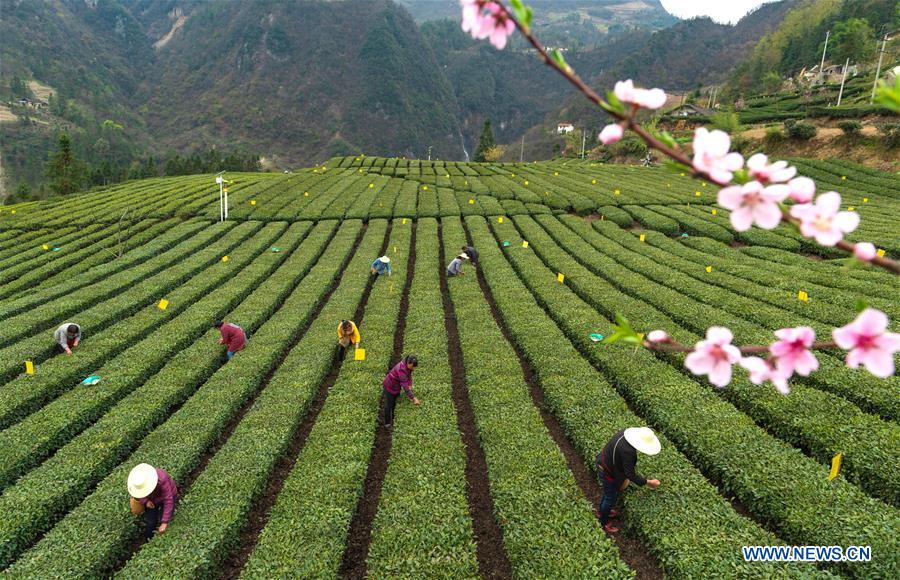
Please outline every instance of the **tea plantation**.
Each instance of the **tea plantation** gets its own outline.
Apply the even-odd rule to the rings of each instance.
[[[210,175],[133,181],[71,197],[0,207],[0,571],[9,578],[181,577],[658,578],[900,577],[900,381],[846,368],[840,352],[819,351],[820,372],[792,383],[789,395],[751,384],[742,370],[726,389],[716,389],[683,368],[684,355],[592,342],[590,333],[609,334],[618,313],[641,332],[663,328],[683,344],[694,344],[715,323],[731,327],[737,343],[766,343],[779,327],[808,325],[822,336],[853,319],[859,298],[900,321],[897,276],[847,261],[786,228],[734,232],[713,188],[670,171],[580,161],[490,165],[362,157],[341,158],[293,174],[229,174],[230,218],[219,221],[218,187]],[[793,160],[822,190],[835,189],[863,221],[849,239],[872,241],[894,259],[900,256],[900,182],[897,177],[841,161]],[[633,488],[623,495],[622,534],[607,536],[594,513],[599,496],[593,458],[610,436],[627,426],[652,426],[663,444],[660,455],[639,458],[638,471],[663,482],[659,489]],[[169,529],[146,543],[128,506],[127,475],[141,461],[166,469],[179,485],[179,503]],[[871,546],[871,562],[812,564],[744,561],[742,546]],[[413,384],[421,407],[400,400],[393,430],[379,426],[382,378],[408,352],[420,357]],[[343,318],[358,322],[366,357],[339,357],[335,329]],[[213,321],[238,323],[251,339],[228,363]],[[85,335],[72,356],[58,356],[52,332],[66,320],[79,323]],[[467,244],[479,249],[478,265],[464,264],[465,277],[446,277],[446,264]],[[391,257],[392,276],[370,276],[372,261],[383,254]],[[832,457],[843,452],[842,474],[829,482]]]

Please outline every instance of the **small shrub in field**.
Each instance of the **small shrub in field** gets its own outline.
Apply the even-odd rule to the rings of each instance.
[[[774,144],[779,143],[784,140],[784,133],[780,127],[776,126],[773,126],[766,129],[766,133],[764,139],[767,144]]]
[[[885,145],[890,148],[897,148],[900,144],[900,123],[887,123],[879,125],[878,129],[880,134]]]
[[[817,129],[814,125],[807,123],[799,122],[791,123],[789,127],[786,121],[786,126],[788,137],[797,140],[810,140],[816,135]]]
[[[858,136],[862,129],[862,125],[859,121],[853,120],[843,120],[837,123],[838,128],[840,128],[845,136]]]
[[[711,123],[715,128],[727,132],[725,133],[734,134],[740,130],[740,122],[737,113],[733,112],[718,112],[711,116]]]

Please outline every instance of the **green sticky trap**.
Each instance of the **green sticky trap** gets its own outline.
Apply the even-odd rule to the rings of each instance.
[[[503,243],[503,247],[507,247],[511,244],[507,241],[504,241]]]
[[[605,338],[604,335],[597,333],[592,333],[589,335],[591,340],[595,342],[599,342],[603,340]]]
[[[83,380],[81,384],[88,385],[94,385],[100,382],[101,378],[100,376],[95,375],[91,375]]]

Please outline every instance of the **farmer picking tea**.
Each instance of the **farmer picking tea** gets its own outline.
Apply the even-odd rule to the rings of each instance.
[[[71,357],[72,350],[79,345],[81,337],[81,330],[79,325],[74,323],[67,322],[58,327],[54,334],[54,339],[58,344],[60,353],[64,353]]]
[[[649,427],[634,427],[620,431],[613,436],[598,455],[596,459],[596,469],[603,488],[603,494],[599,508],[601,524],[606,532],[615,533],[619,531],[609,520],[617,515],[617,511],[613,509],[617,500],[619,492],[625,490],[631,481],[640,486],[647,485],[654,489],[659,487],[661,481],[654,479],[646,479],[635,471],[638,452],[651,456],[658,454],[661,449],[660,441]]]
[[[461,247],[462,253],[466,254],[473,265],[477,265],[478,261],[478,257],[479,255],[477,250],[472,246],[465,245]]]
[[[226,323],[222,321],[218,321],[213,325],[220,330],[221,337],[219,344],[227,345],[227,357],[229,361],[233,358],[235,353],[243,349],[246,343],[246,335],[243,329],[238,325],[231,323]]]
[[[390,262],[390,258],[387,256],[382,256],[374,261],[371,268],[371,273],[375,275],[380,275],[387,274],[388,276],[392,275],[392,271]]]
[[[468,260],[469,256],[465,253],[462,253],[451,261],[447,268],[447,272],[448,276],[460,276],[465,274],[461,271],[463,261]]]
[[[339,323],[337,331],[339,343],[341,349],[340,354],[343,355],[347,347],[351,344],[353,344],[354,348],[359,348],[361,339],[360,334],[355,322],[348,320],[343,320]]]
[[[409,355],[394,366],[386,376],[383,382],[383,387],[386,400],[385,408],[384,423],[385,427],[391,428],[393,420],[396,403],[402,389],[414,405],[419,406],[420,402],[415,396],[412,390],[412,373],[418,365],[418,361],[416,355]]]
[[[135,515],[143,515],[144,525],[144,537],[148,540],[153,537],[154,532],[165,533],[172,518],[177,500],[177,487],[175,482],[164,469],[156,468],[143,462],[134,467],[129,474],[127,481],[127,488],[130,495],[130,504],[131,512]]]

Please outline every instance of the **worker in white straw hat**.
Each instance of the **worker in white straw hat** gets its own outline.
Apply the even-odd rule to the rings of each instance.
[[[177,487],[174,481],[164,469],[154,467],[146,463],[140,463],[130,471],[127,482],[127,488],[130,495],[130,507],[133,514],[138,515],[143,515],[145,525],[144,536],[149,540],[157,529],[160,534],[165,532],[173,515],[177,498]]]
[[[465,275],[461,268],[463,261],[468,260],[469,256],[465,253],[462,253],[453,259],[447,268],[447,275],[450,276]]]
[[[599,508],[601,525],[609,533],[615,533],[619,531],[609,520],[619,514],[614,509],[619,492],[625,489],[631,481],[640,486],[647,485],[654,489],[659,487],[661,481],[654,479],[646,479],[635,471],[638,451],[650,456],[658,454],[661,449],[660,441],[649,427],[632,427],[616,433],[608,442],[596,458],[596,467],[598,476],[603,487],[603,493]]]
[[[376,259],[373,263],[371,267],[371,273],[377,275],[387,274],[389,277],[392,273],[390,261],[389,257],[386,255]]]

